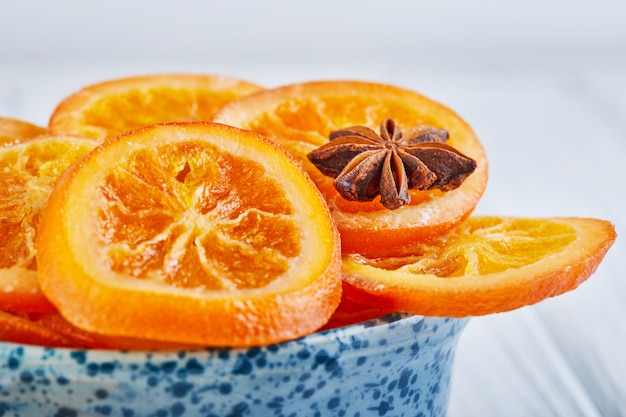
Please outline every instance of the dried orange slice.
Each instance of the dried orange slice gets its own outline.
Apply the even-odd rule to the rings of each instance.
[[[95,142],[89,139],[71,136],[42,136],[26,142],[0,148],[0,227],[0,310],[29,312],[38,311],[48,311],[53,308],[39,288],[36,272],[37,265],[36,258],[35,241],[40,215],[57,180],[68,167],[95,147]]]
[[[260,86],[246,81],[224,76],[187,74],[157,74],[110,80],[88,86],[64,99],[54,111],[50,119],[48,128],[53,133],[71,133],[98,139],[109,137],[130,130],[157,123],[168,122],[206,121],[211,119],[215,112],[224,105],[244,95],[261,90]]]
[[[43,290],[67,320],[81,329],[106,335],[214,346],[261,345],[299,337],[323,326],[337,306],[341,296],[341,271],[338,233],[321,194],[300,166],[278,145],[253,132],[212,123],[170,123],[136,130],[107,141],[71,168],[55,188],[41,219],[37,242],[39,279]]]
[[[468,124],[450,109],[415,92],[397,87],[374,83],[350,81],[324,81],[290,85],[264,91],[244,97],[224,107],[215,117],[216,121],[256,131],[280,143],[303,165],[325,197],[341,234],[343,252],[355,252],[380,256],[395,254],[417,241],[424,241],[452,229],[470,214],[484,192],[487,180],[487,161],[482,145]],[[393,119],[404,132],[422,124],[449,131],[448,144],[477,162],[477,167],[461,186],[451,191],[431,190],[424,191],[410,190],[411,203],[396,210],[387,210],[378,199],[368,202],[356,202],[345,199],[333,188],[333,178],[325,176],[306,158],[308,153],[329,142],[330,132],[354,126],[363,126],[377,131],[379,125],[387,118]]]
[[[388,314],[393,313],[393,310],[378,307],[359,303],[349,298],[345,292],[342,295],[341,302],[327,323],[323,326],[322,330],[326,330],[361,323],[368,320],[378,318]]]
[[[23,141],[31,139],[46,133],[46,128],[24,121],[17,119],[4,117],[0,117],[0,147],[19,143]]]
[[[31,321],[28,317],[11,313],[0,311],[0,341],[6,342],[53,347],[78,347],[79,345],[63,335]]]
[[[175,350],[197,348],[198,346],[185,345],[144,339],[138,339],[127,337],[107,336],[96,333],[88,332],[73,325],[57,312],[47,312],[45,313],[32,313],[28,315],[28,319],[36,325],[44,328],[54,333],[62,336],[78,346],[94,349],[125,350]]]
[[[343,266],[346,297],[367,305],[428,316],[460,317],[482,315],[515,309],[572,290],[588,278],[596,269],[616,237],[613,225],[607,221],[589,218],[539,218],[471,217],[457,229],[415,249],[412,256],[371,259],[360,255],[344,255]]]

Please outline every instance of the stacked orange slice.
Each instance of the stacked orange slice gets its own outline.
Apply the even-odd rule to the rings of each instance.
[[[39,286],[37,278],[37,264],[35,242],[41,214],[57,180],[68,167],[95,147],[95,142],[89,139],[65,135],[45,136],[0,148],[0,213],[2,217],[0,224],[0,310],[23,312],[37,312],[52,311],[53,307]]]
[[[62,100],[54,111],[49,122],[49,132],[57,134],[76,134],[97,139],[111,137],[123,132],[161,122],[175,122],[208,121],[224,105],[245,95],[261,90],[261,87],[250,82],[231,77],[212,75],[171,73],[129,77],[109,80],[87,86]]]
[[[538,302],[574,289],[594,273],[615,238],[614,228],[609,222],[591,218],[521,218],[472,216],[452,232],[416,247],[411,255],[389,258],[372,258],[351,254],[344,257],[343,266],[346,295],[363,304],[395,311],[405,311],[423,315],[449,317],[476,316],[511,310]]]
[[[29,122],[18,119],[6,117],[0,117],[0,147],[15,144],[26,141],[46,133],[46,129],[42,127]]]

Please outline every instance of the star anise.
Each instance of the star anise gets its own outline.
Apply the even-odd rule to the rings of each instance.
[[[380,195],[382,204],[389,209],[396,209],[410,202],[409,189],[425,190],[436,189],[447,191],[457,188],[476,169],[476,162],[445,143],[448,138],[448,131],[425,125],[415,127],[402,134],[400,127],[392,119],[386,119],[380,125],[380,135],[368,127],[356,126],[330,132],[330,142],[309,153],[307,157],[324,175],[335,178],[334,186],[343,198],[353,201],[370,201]]]

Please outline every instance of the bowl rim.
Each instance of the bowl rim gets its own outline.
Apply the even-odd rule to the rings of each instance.
[[[361,322],[329,329],[320,330],[302,337],[273,344],[242,347],[238,346],[228,347],[207,346],[184,348],[154,349],[140,349],[134,350],[93,348],[85,347],[51,347],[0,341],[0,357],[5,350],[23,349],[23,355],[42,356],[57,351],[70,355],[83,352],[92,356],[110,357],[112,355],[122,355],[129,358],[150,356],[155,359],[159,357],[167,358],[183,354],[189,356],[211,353],[228,352],[232,355],[243,354],[252,350],[258,349],[287,351],[291,348],[300,348],[304,346],[314,346],[319,347],[336,343],[342,343],[356,336],[371,336],[399,326],[410,326],[430,322],[434,325],[449,323],[458,323],[461,327],[454,333],[459,333],[469,319],[468,317],[460,318],[426,316],[395,312]]]

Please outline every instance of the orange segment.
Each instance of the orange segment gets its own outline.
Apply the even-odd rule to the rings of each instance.
[[[46,133],[46,129],[35,124],[17,119],[4,117],[0,117],[0,147],[19,143],[36,137]]]
[[[50,311],[52,306],[40,290],[36,274],[37,265],[36,260],[35,241],[40,215],[57,180],[68,167],[95,147],[94,141],[88,139],[70,136],[42,136],[27,142],[0,148],[0,223],[0,309],[14,311]]]
[[[91,85],[66,98],[57,107],[49,120],[49,131],[56,133],[72,133],[99,139],[116,135],[122,132],[157,123],[170,122],[206,121],[211,119],[215,112],[224,105],[242,96],[261,90],[259,85],[230,77],[188,74],[158,74],[115,79]]]
[[[227,346],[268,344],[301,336],[323,326],[339,303],[341,291],[339,237],[322,196],[299,165],[277,145],[252,132],[210,123],[162,124],[131,132],[104,143],[71,169],[55,189],[41,220],[37,244],[40,282],[45,293],[69,322],[85,330],[101,334],[184,343]]]
[[[558,295],[575,288],[589,277],[596,269],[616,237],[613,225],[607,221],[588,218],[541,218],[471,217],[457,229],[447,235],[415,248],[412,257],[367,258],[360,255],[346,255],[343,261],[344,288],[348,298],[373,306],[422,315],[456,317],[474,316],[506,311],[536,303],[546,298]]]
[[[482,195],[487,181],[487,160],[481,144],[468,124],[450,109],[415,92],[392,86],[373,83],[348,81],[326,81],[290,85],[264,91],[244,97],[224,107],[215,117],[216,121],[256,131],[280,143],[303,165],[325,197],[341,234],[343,251],[375,255],[396,254],[415,241],[424,241],[452,229],[469,215]],[[377,131],[380,124],[386,118],[393,118],[403,131],[424,124],[448,130],[450,137],[448,144],[477,161],[477,169],[458,189],[447,192],[437,190],[423,191],[411,190],[411,205],[392,211],[385,209],[378,198],[371,202],[352,202],[341,197],[332,185],[333,179],[322,175],[306,157],[309,152],[328,142],[331,131],[357,125],[366,126]]]

